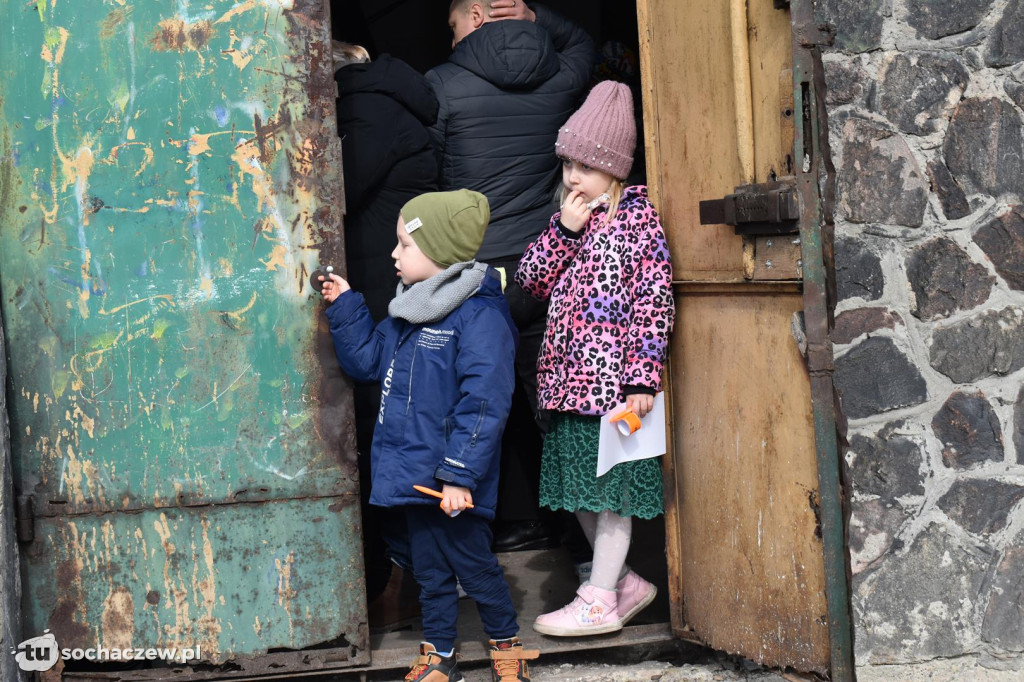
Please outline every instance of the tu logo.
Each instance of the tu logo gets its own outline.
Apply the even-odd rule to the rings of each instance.
[[[18,645],[16,649],[11,650],[17,661],[22,671],[47,671],[55,665],[59,657],[59,649],[54,635],[48,630],[44,630],[44,635],[26,640]]]

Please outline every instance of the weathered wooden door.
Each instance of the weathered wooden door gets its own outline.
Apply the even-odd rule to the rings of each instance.
[[[335,134],[328,9],[322,0],[35,2],[0,0],[0,289],[10,359],[9,400],[23,555],[25,635],[51,630],[61,647],[198,647],[202,661],[217,663],[234,658],[233,670],[302,670],[364,662],[368,656],[351,400],[306,278],[319,261],[337,263],[342,254],[340,146]],[[326,644],[318,651],[253,656]]]
[[[803,159],[794,160],[794,122],[801,118],[800,102],[794,102],[793,51],[789,4],[770,0],[640,0],[638,7],[644,81],[644,103],[649,182],[672,244],[678,317],[670,356],[672,457],[667,461],[669,564],[675,632],[768,665],[829,673],[830,649],[812,402],[808,371],[791,328],[796,314],[804,309],[800,234],[741,237],[728,225],[700,225],[698,203],[731,194],[736,187],[801,174]]]

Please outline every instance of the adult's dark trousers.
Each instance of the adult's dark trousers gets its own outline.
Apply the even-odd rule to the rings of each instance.
[[[465,512],[450,518],[436,504],[403,506],[409,531],[413,574],[421,589],[420,596],[423,624],[423,638],[441,652],[452,651],[457,637],[458,599],[457,582],[475,602],[486,634],[493,639],[514,637],[518,632],[517,616],[502,569],[491,549],[492,533],[487,520],[471,512]]]
[[[537,386],[537,361],[546,328],[548,303],[534,298],[515,283],[514,277],[520,258],[489,262],[493,267],[504,268],[506,283],[504,292],[511,316],[519,331],[519,343],[515,359],[517,381],[511,408],[502,442],[501,462],[496,520],[503,522],[536,521],[540,518],[538,497],[544,424],[538,409]]]
[[[371,479],[370,449],[380,403],[380,386],[376,384],[355,384],[353,393],[357,447],[360,477],[363,526],[363,543],[367,593],[370,600],[383,590],[389,579],[392,563],[406,570],[412,568],[404,513],[400,510],[370,505]]]

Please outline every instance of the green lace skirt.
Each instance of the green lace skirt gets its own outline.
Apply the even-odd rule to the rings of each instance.
[[[618,464],[600,478],[596,476],[600,418],[555,411],[543,447],[539,498],[541,505],[553,509],[598,511],[609,510],[623,516],[650,519],[662,514],[664,509],[660,458],[651,458]]]

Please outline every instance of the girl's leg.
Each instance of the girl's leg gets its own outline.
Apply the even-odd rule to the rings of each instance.
[[[589,544],[593,548],[597,532],[598,518],[598,513],[584,510],[577,510],[575,515],[586,537]]]
[[[591,584],[602,589],[614,591],[623,571],[631,540],[631,518],[620,516],[606,509],[597,515],[596,534],[594,540],[594,559],[590,580]]]

